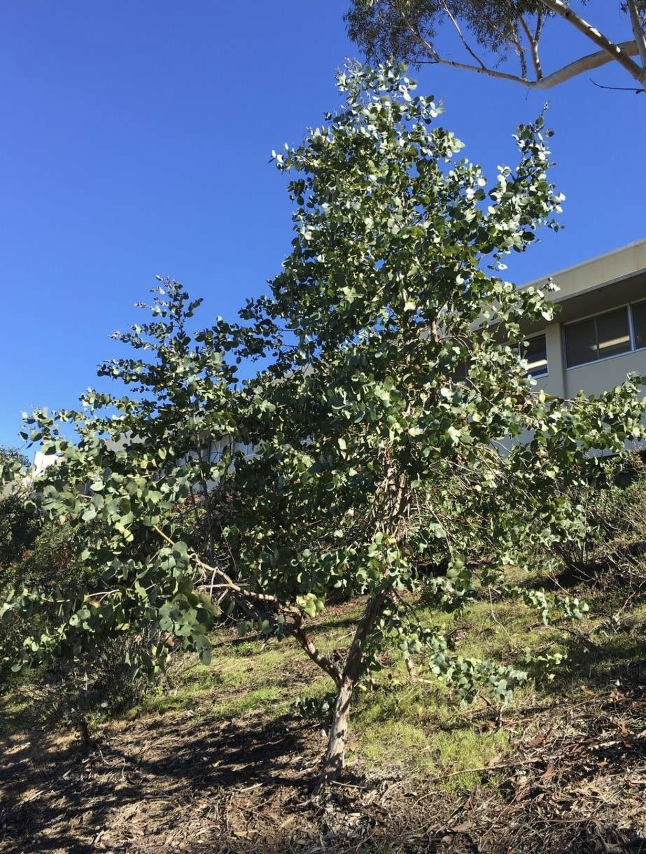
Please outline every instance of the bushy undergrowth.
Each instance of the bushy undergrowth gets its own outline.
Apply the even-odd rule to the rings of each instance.
[[[561,553],[566,569],[575,570],[579,579],[621,589],[627,586],[634,588],[646,584],[646,465],[641,454],[635,453],[626,461],[619,463],[609,460],[605,467],[605,481],[598,489],[590,490],[578,498],[585,508],[587,521],[587,535],[580,549],[562,549]]]
[[[141,702],[158,682],[157,676],[133,664],[142,648],[147,648],[154,639],[124,636],[112,639],[92,653],[81,658],[57,660],[50,667],[27,671],[7,680],[5,690],[10,701],[6,704],[18,714],[6,716],[4,729],[9,730],[20,727],[38,727],[46,730],[71,729],[78,731],[83,748],[89,746],[91,724],[111,717]]]
[[[62,727],[78,729],[84,742],[88,741],[88,721],[100,717],[107,717],[139,702],[157,681],[155,676],[136,666],[140,655],[159,639],[157,631],[154,637],[143,633],[112,637],[80,655],[53,659],[50,664],[14,674],[9,656],[0,656],[0,699],[5,696],[4,721],[0,729],[10,731],[18,717],[23,725],[50,728]],[[74,537],[80,534],[68,526],[49,523],[28,503],[26,494],[15,493],[0,500],[0,601],[6,592],[36,589],[51,593],[52,602],[29,616],[31,633],[56,623],[56,590],[59,585],[92,583],[86,570],[74,561]],[[9,650],[20,645],[25,630],[21,619],[9,613],[0,619],[0,649]]]
[[[5,654],[0,657],[0,682],[8,680],[11,672],[11,650],[19,647],[25,634],[26,620],[29,624],[29,633],[36,635],[56,624],[57,604],[56,591],[61,584],[68,586],[91,584],[92,580],[87,569],[74,560],[74,538],[80,534],[64,524],[49,523],[32,510],[15,511],[16,502],[25,504],[25,496],[15,495],[0,503],[0,526],[13,524],[19,517],[28,527],[28,532],[20,536],[16,535],[12,542],[5,541],[4,555],[0,557],[0,601],[4,601],[11,591],[21,592],[36,589],[51,597],[51,601],[26,616],[18,616],[9,612],[0,615],[0,648]],[[22,545],[17,547],[18,540]]]

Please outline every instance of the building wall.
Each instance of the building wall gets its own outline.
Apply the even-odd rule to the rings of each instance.
[[[566,369],[563,348],[563,331],[561,323],[548,324],[545,329],[548,365],[548,375],[536,378],[537,386],[558,397],[573,397],[580,391],[596,395],[611,389],[624,382],[628,373],[635,372],[646,376],[646,349],[637,350],[620,355],[573,367]]]
[[[548,374],[537,378],[538,387],[559,397],[573,397],[580,391],[596,395],[613,388],[622,383],[630,371],[646,376],[646,349],[636,350],[568,368],[565,361],[564,325],[646,299],[646,238],[611,252],[557,272],[551,276],[560,288],[554,299],[559,306],[557,321],[546,325],[534,324],[527,328],[527,335],[545,334],[548,366]],[[544,286],[547,276],[527,284],[539,287]]]
[[[572,397],[582,390],[587,393],[597,395],[604,391],[609,390],[624,382],[629,372],[636,372],[646,376],[646,350],[639,350],[588,364],[569,368],[565,372],[565,393],[567,397]]]

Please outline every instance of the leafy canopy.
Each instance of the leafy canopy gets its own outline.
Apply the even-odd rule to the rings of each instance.
[[[160,641],[149,660],[164,654],[170,639],[210,660],[209,627],[221,612],[238,615],[241,632],[252,628],[279,637],[291,635],[334,682],[340,698],[357,684],[388,644],[408,660],[415,657],[468,701],[485,685],[503,698],[543,655],[512,666],[461,658],[436,626],[419,622],[415,603],[433,604],[439,611],[459,609],[483,591],[522,598],[547,621],[554,613],[581,614],[581,603],[510,582],[509,568],[547,569],[553,560],[554,545],[578,541],[585,534],[585,510],[574,496],[594,482],[601,468],[596,451],[622,453],[626,440],[643,436],[636,378],[597,398],[548,399],[527,375],[522,350],[528,325],[554,316],[544,289],[517,289],[501,277],[505,253],[527,249],[541,224],[552,227],[562,199],[547,179],[549,156],[542,119],[520,127],[515,137],[520,155],[516,168],[502,167],[491,185],[478,166],[460,157],[463,144],[438,122],[441,104],[420,94],[400,67],[352,65],[337,78],[344,104],[298,146],[273,154],[278,169],[290,176],[289,192],[295,204],[292,249],[266,296],[246,303],[238,324],[220,320],[200,333],[190,329],[198,304],[176,283],[163,280],[147,310],[152,319],[114,336],[132,349],[132,355],[107,362],[99,371],[125,384],[128,394],[85,393],[79,411],[35,412],[27,418],[28,438],[61,457],[34,485],[39,513],[76,531],[76,556],[95,585],[69,587],[62,578],[48,590],[16,589],[0,609],[1,618],[24,626],[21,643],[3,651],[17,669],[50,654],[78,656],[105,637],[157,627]],[[333,660],[318,650],[306,626],[330,601],[363,594],[367,603],[347,653]],[[262,357],[265,367],[243,384],[237,384],[237,363]],[[45,610],[56,617],[46,632],[30,633],[32,616]],[[78,439],[65,437],[71,423]]]

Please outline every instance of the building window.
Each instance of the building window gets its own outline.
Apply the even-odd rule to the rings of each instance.
[[[548,371],[548,364],[546,346],[546,336],[543,334],[539,334],[528,339],[526,346],[516,345],[519,356],[527,361],[527,375],[534,377],[547,375]],[[467,360],[459,364],[453,371],[451,375],[453,382],[463,382],[469,379],[469,366]]]
[[[565,338],[566,362],[568,367],[594,361],[598,358],[596,331],[596,323],[594,317],[565,327]]]
[[[605,358],[627,352],[631,350],[630,330],[627,307],[597,316],[596,320],[597,330],[598,358]]]
[[[646,348],[646,301],[631,305],[635,349]]]
[[[566,325],[564,330],[566,366],[573,367],[629,352],[646,346],[646,301],[606,312],[587,319]]]
[[[526,346],[520,348],[520,354],[528,363],[527,372],[529,376],[536,377],[548,374],[548,366],[546,344],[546,336],[542,334],[530,338]]]

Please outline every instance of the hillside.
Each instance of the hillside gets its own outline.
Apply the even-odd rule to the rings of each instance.
[[[485,701],[461,710],[448,702],[447,692],[420,670],[412,682],[401,662],[386,659],[377,683],[356,697],[349,773],[320,800],[311,799],[310,789],[325,743],[324,722],[300,716],[293,701],[322,698],[330,685],[291,643],[241,638],[230,628],[216,633],[213,663],[207,667],[181,655],[175,658],[167,681],[114,720],[94,720],[91,749],[83,753],[76,734],[37,724],[52,694],[31,699],[28,685],[5,696],[2,709],[0,851],[10,854],[46,851],[56,854],[92,851],[160,852],[356,852],[646,852],[646,604],[639,578],[597,569],[594,577],[562,576],[558,581],[589,600],[592,617],[586,621],[545,628],[528,609],[500,602],[480,601],[458,616],[442,617],[459,652],[516,661],[527,644],[565,651],[568,657],[552,679],[521,690],[505,708]],[[326,611],[316,624],[317,639],[327,651],[343,644],[360,604],[355,601]]]

